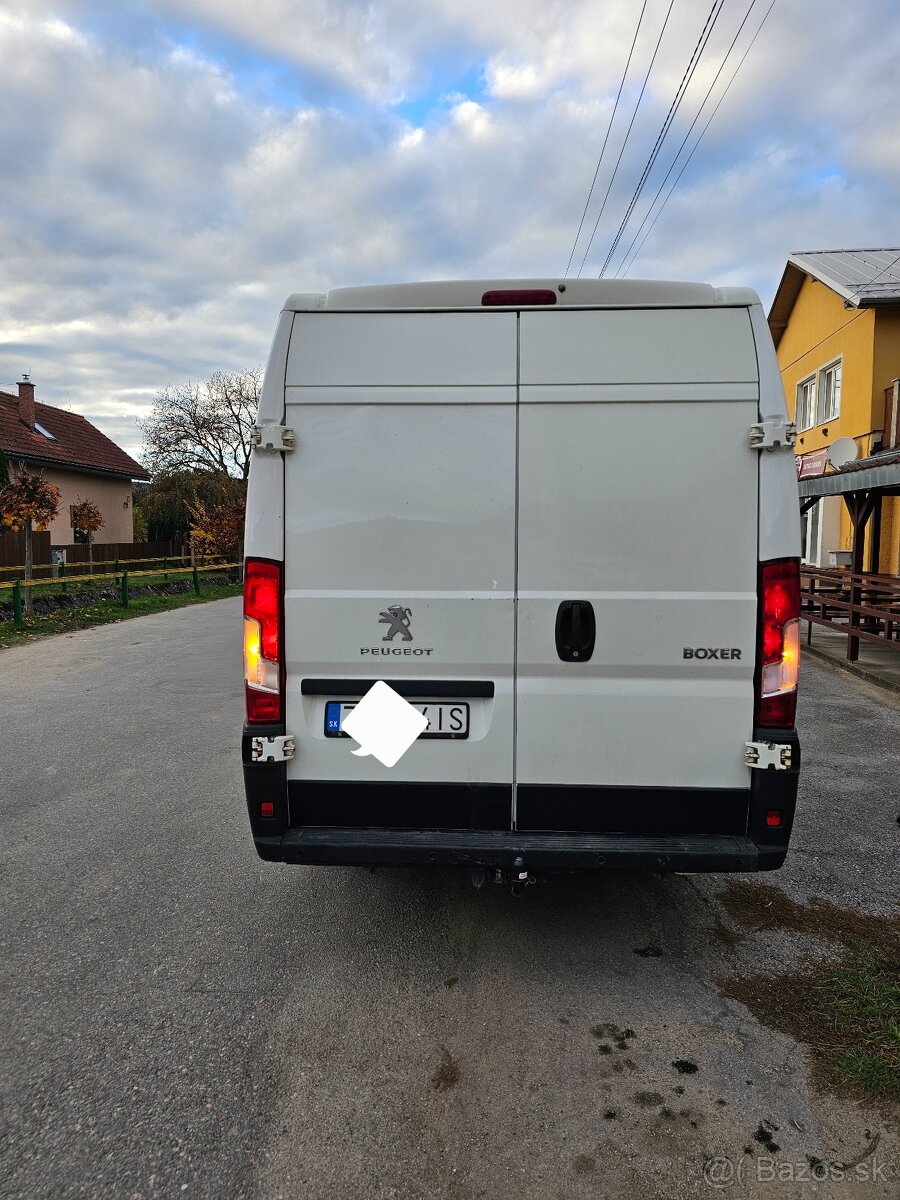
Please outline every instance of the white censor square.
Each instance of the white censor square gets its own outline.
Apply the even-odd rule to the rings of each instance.
[[[361,744],[352,753],[360,756],[371,755],[388,768],[394,766],[428,725],[428,719],[383,681],[377,681],[349,714],[342,720],[341,729]]]

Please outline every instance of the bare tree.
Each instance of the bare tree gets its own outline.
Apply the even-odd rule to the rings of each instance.
[[[208,380],[167,387],[157,392],[149,418],[140,423],[144,439],[144,459],[152,471],[212,470],[247,480],[251,447],[251,431],[257,415],[262,379],[262,368],[235,372],[216,372]]]

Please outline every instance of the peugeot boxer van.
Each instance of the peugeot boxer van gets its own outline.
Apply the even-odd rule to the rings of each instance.
[[[673,282],[528,280],[431,282],[291,295],[280,317],[265,375],[251,464],[246,526],[244,779],[254,846],[266,860],[313,864],[459,864],[525,879],[531,870],[642,868],[658,871],[752,871],[778,868],[786,858],[801,756],[794,725],[799,651],[799,518],[793,440],[771,338],[758,297],[750,290]],[[341,722],[379,679],[423,711],[429,724],[393,768],[359,755]]]

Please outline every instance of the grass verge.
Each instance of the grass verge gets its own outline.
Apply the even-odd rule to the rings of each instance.
[[[775,886],[732,880],[720,897],[729,915],[747,929],[762,934],[774,929],[785,929],[834,942],[843,947],[840,962],[808,963],[792,975],[750,975],[717,980],[722,995],[742,1002],[764,1025],[785,1032],[809,1046],[817,1083],[844,1096],[850,1090],[862,1099],[900,1106],[900,917],[870,916],[819,899],[801,905]]]
[[[149,614],[217,600],[241,594],[242,589],[239,585],[205,585],[200,596],[190,593],[171,595],[151,595],[133,598],[126,608],[114,600],[99,601],[94,605],[61,609],[37,615],[31,619],[25,618],[24,628],[18,631],[12,621],[0,622],[0,649],[27,644],[43,637],[120,621]]]

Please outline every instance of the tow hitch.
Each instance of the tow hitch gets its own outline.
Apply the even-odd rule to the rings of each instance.
[[[512,895],[519,897],[523,895],[526,886],[536,883],[536,878],[527,871],[523,856],[519,855],[514,859],[510,872],[498,867],[494,869],[493,880],[495,884],[510,883]],[[483,887],[488,877],[488,872],[483,868],[479,868],[471,872],[471,883],[477,889]]]

